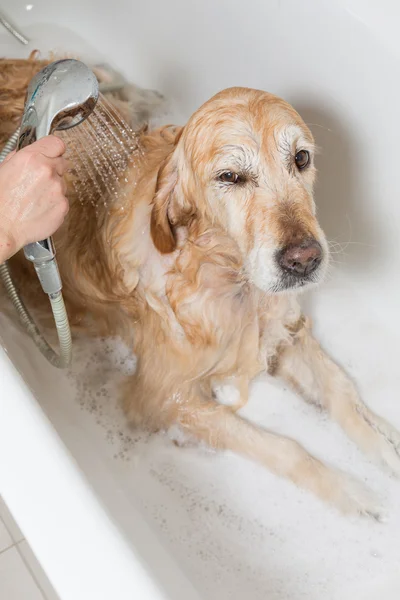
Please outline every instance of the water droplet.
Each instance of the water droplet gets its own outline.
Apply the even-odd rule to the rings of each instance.
[[[91,116],[79,126],[60,133],[67,145],[67,155],[71,164],[71,182],[76,196],[81,205],[88,203],[94,207],[97,217],[101,214],[97,208],[100,203],[105,209],[113,198],[117,201],[126,196],[126,191],[123,184],[129,182],[126,171],[137,167],[137,158],[141,151],[138,144],[138,136],[129,126],[119,114],[115,108],[104,96],[100,95],[97,105]],[[136,181],[131,183],[136,186]]]

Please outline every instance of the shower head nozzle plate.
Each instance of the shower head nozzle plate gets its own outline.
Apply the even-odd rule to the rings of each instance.
[[[18,146],[19,149],[57,130],[67,129],[78,125],[88,117],[96,106],[99,92],[97,79],[90,69],[82,62],[72,59],[65,59],[49,64],[36,75],[29,84]]]

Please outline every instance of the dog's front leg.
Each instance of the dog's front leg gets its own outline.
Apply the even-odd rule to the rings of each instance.
[[[309,327],[303,327],[295,336],[291,345],[284,345],[277,356],[275,374],[282,377],[307,400],[327,410],[332,417],[337,421],[349,437],[365,452],[388,467],[395,473],[400,475],[400,433],[386,421],[370,410],[361,400],[354,384],[341,368],[336,365],[327,355],[313,337]]]
[[[380,507],[373,495],[365,486],[341,471],[331,468],[311,455],[296,441],[258,427],[243,419],[229,407],[221,405],[205,394],[205,388],[199,382],[187,383],[169,381],[169,389],[154,384],[154,374],[139,371],[125,381],[121,389],[124,409],[129,420],[134,426],[145,426],[153,431],[179,426],[180,433],[187,433],[190,437],[204,442],[215,449],[229,450],[259,463],[280,477],[286,477],[299,486],[317,495],[320,499],[333,505],[344,513],[369,515],[377,519],[381,518]]]
[[[368,515],[380,520],[380,510],[367,488],[344,473],[329,467],[311,455],[298,443],[291,439],[257,427],[234,413],[230,407],[220,405],[213,401],[201,398],[194,388],[180,392],[181,399],[176,421],[185,432],[216,449],[230,450],[261,464],[279,476],[288,478],[299,486],[317,495],[320,499],[333,505],[344,513]]]

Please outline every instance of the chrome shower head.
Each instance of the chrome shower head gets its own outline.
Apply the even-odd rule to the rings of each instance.
[[[21,124],[18,150],[55,131],[71,128],[85,120],[92,112],[97,102],[99,93],[97,79],[90,69],[82,62],[72,59],[65,59],[51,63],[39,72],[31,81],[28,88],[24,112]]]

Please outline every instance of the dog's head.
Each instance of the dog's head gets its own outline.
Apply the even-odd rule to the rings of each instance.
[[[240,249],[247,278],[261,290],[272,293],[302,288],[321,280],[326,269],[328,258],[327,242],[316,218],[313,191],[315,177],[314,156],[315,149],[312,134],[295,110],[283,100],[265,92],[242,88],[232,88],[219,93],[205,104],[193,115],[177,140],[176,148],[159,172],[152,216],[152,236],[157,247],[162,253],[172,252],[176,246],[176,231],[181,226],[195,226],[196,222],[221,227],[235,240]]]

